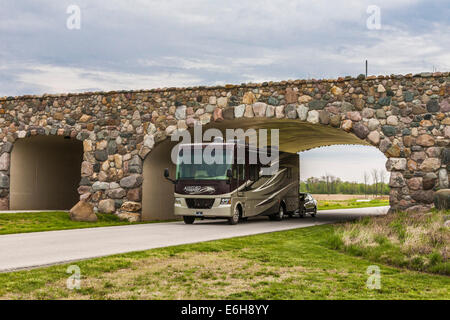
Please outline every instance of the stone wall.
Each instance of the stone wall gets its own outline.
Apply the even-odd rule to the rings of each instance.
[[[334,80],[300,80],[272,83],[229,85],[218,87],[168,88],[140,91],[99,92],[75,94],[11,97],[0,98],[0,209],[9,209],[10,154],[16,140],[36,135],[54,135],[69,136],[83,141],[84,154],[78,191],[81,199],[86,199],[94,204],[101,212],[115,212],[131,219],[139,219],[142,197],[143,161],[157,143],[164,140],[176,130],[183,130],[198,124],[204,125],[237,118],[285,118],[338,128],[349,132],[379,148],[388,158],[387,169],[392,172],[390,183],[391,188],[390,200],[393,208],[400,209],[431,205],[434,192],[438,189],[448,187],[448,168],[450,157],[449,139],[450,135],[450,76],[446,73],[425,73],[414,75],[371,76],[366,79],[362,75],[356,78],[347,77]]]

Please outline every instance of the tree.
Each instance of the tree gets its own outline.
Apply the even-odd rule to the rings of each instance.
[[[367,187],[369,180],[369,175],[365,170],[364,175],[364,189],[365,199],[367,196]]]
[[[385,182],[386,180],[386,171],[383,177],[378,170],[377,172],[373,184],[368,183],[372,172],[368,173],[366,171],[363,183],[343,181],[339,178],[329,174],[323,176],[319,178],[312,177],[300,182],[301,190],[315,194],[351,194],[366,195],[372,194],[376,195],[389,193],[389,189]]]
[[[331,176],[327,173],[325,173],[325,174],[322,178],[326,183],[326,189],[328,196],[330,193],[330,180]]]
[[[386,180],[386,171],[384,169],[380,169],[378,174],[380,183],[380,194],[383,194],[384,188],[384,184]]]
[[[375,191],[374,189],[375,193],[374,196],[376,197],[378,194],[378,183],[379,179],[378,174],[378,170],[376,169],[372,169],[372,174],[373,184],[375,184]]]

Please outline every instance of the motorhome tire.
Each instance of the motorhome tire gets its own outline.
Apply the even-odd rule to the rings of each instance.
[[[312,217],[315,217],[317,213],[317,207],[315,207],[313,212],[311,214]]]
[[[300,211],[299,216],[300,218],[304,218],[306,214],[306,208],[303,207]]]
[[[191,216],[183,216],[183,221],[184,219],[185,224],[193,224],[195,220],[195,217]]]
[[[240,215],[240,210],[238,206],[236,206],[233,213],[233,216],[228,219],[230,225],[234,225],[238,224],[241,214]]]
[[[280,205],[278,212],[272,217],[274,217],[273,220],[279,221],[283,220],[285,213],[285,209],[283,205]]]

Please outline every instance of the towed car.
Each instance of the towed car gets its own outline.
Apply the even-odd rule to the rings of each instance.
[[[307,193],[300,193],[299,196],[299,215],[302,217],[307,216],[305,215],[309,213],[312,217],[315,217],[317,213],[317,201],[313,198],[311,194]]]

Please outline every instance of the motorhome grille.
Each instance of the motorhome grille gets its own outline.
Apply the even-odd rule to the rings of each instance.
[[[213,199],[186,199],[186,202],[189,208],[198,209],[209,209],[212,207],[215,200]]]

